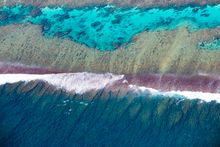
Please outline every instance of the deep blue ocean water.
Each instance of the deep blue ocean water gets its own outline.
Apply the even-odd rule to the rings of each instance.
[[[0,8],[0,25],[24,23],[30,23],[40,25],[42,25],[42,29],[45,36],[49,37],[53,37],[55,36],[63,38],[69,38],[79,43],[84,44],[92,48],[96,48],[100,50],[113,50],[122,45],[129,43],[134,35],[140,32],[146,31],[169,30],[176,29],[178,26],[187,25],[190,31],[195,31],[199,29],[210,28],[214,28],[220,26],[220,5],[215,5],[211,6],[207,5],[203,7],[195,6],[189,6],[178,8],[153,8],[149,9],[131,8],[120,8],[113,6],[87,7],[79,8],[55,7],[46,7],[40,8],[29,6],[18,5],[13,7],[4,7]]]
[[[19,82],[20,83],[0,85],[0,146],[5,147],[19,147],[42,146],[49,146],[58,147],[63,146],[67,147],[88,146],[133,146],[137,147],[154,146],[212,146],[216,147],[220,145],[220,104],[213,102],[206,103],[198,100],[184,100],[177,97],[172,98],[147,95],[143,96],[135,96],[128,93],[123,96],[119,96],[118,92],[112,93],[108,93],[102,90],[98,91],[94,97],[88,98],[89,94],[79,95],[72,95],[63,91],[52,88],[43,82],[33,82],[26,84]]]

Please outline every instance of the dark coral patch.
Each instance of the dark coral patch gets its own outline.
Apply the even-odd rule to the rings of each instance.
[[[8,12],[2,11],[0,11],[0,21],[4,21],[8,19],[8,14],[9,16]]]
[[[49,31],[51,27],[51,23],[46,19],[43,19],[41,22],[43,31]]]
[[[200,14],[202,15],[200,16],[207,17],[211,14],[206,13],[202,13],[204,14]]]
[[[70,29],[66,31],[59,31],[54,34],[55,36],[60,37],[64,37],[69,35],[69,33],[73,30]]]
[[[90,25],[94,28],[98,27],[98,26],[102,23],[98,21],[95,22]]]
[[[110,22],[113,24],[118,24],[122,21],[119,19],[115,19]]]
[[[30,15],[30,16],[35,17],[42,15],[41,9],[37,7],[35,7],[31,10]]]

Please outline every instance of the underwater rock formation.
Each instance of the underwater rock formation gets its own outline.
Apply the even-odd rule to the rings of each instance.
[[[195,32],[189,32],[184,28],[179,28],[178,30],[168,31],[144,32],[136,36],[131,44],[127,48],[122,47],[112,52],[105,52],[92,49],[74,42],[68,39],[62,39],[56,38],[48,39],[43,36],[39,27],[30,25],[8,25],[0,27],[0,61],[2,62],[21,63],[25,65],[34,65],[47,68],[53,68],[71,72],[80,72],[84,71],[93,72],[108,72],[121,74],[150,73],[162,73],[185,74],[196,74],[200,73],[215,74],[219,74],[220,70],[220,54],[219,50],[205,50],[197,48],[197,44],[202,40],[206,40],[218,35],[220,30],[219,28],[202,30]]]

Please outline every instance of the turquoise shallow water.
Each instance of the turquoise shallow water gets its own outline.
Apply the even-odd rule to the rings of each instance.
[[[202,42],[200,42],[198,46],[199,46],[200,49],[217,50],[219,50],[220,48],[220,37],[217,38],[210,41]]]
[[[4,7],[0,8],[0,25],[23,23],[29,22],[35,24],[42,25],[42,29],[46,37],[53,37],[55,36],[63,38],[70,38],[79,43],[84,44],[92,48],[96,48],[100,50],[113,50],[120,46],[128,43],[132,38],[136,34],[143,31],[155,31],[163,29],[170,30],[175,29],[181,25],[188,25],[190,30],[193,31],[200,29],[216,27],[220,25],[220,5],[208,6],[203,7],[189,6],[178,8],[169,8],[165,9],[159,8],[144,9],[134,8],[120,8],[112,6],[94,7],[74,8],[76,9],[61,7],[48,7],[40,8],[29,6],[18,5],[13,7]]]

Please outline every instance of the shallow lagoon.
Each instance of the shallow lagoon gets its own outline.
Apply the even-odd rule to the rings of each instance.
[[[196,6],[190,6],[178,8],[169,8],[165,9],[161,8],[141,9],[137,8],[119,8],[114,6],[90,7],[79,8],[51,7],[37,8],[37,7],[17,5],[13,7],[6,7],[0,8],[0,25],[23,23],[31,23],[33,24],[42,25],[42,31],[46,37],[53,37],[55,36],[63,38],[69,38],[79,43],[84,44],[92,48],[96,48],[100,50],[113,50],[122,45],[126,45],[132,38],[135,34],[145,31],[155,31],[163,29],[168,30],[176,29],[179,25],[187,25],[190,31],[195,31],[199,29],[219,27],[220,23],[220,5],[200,7]]]

